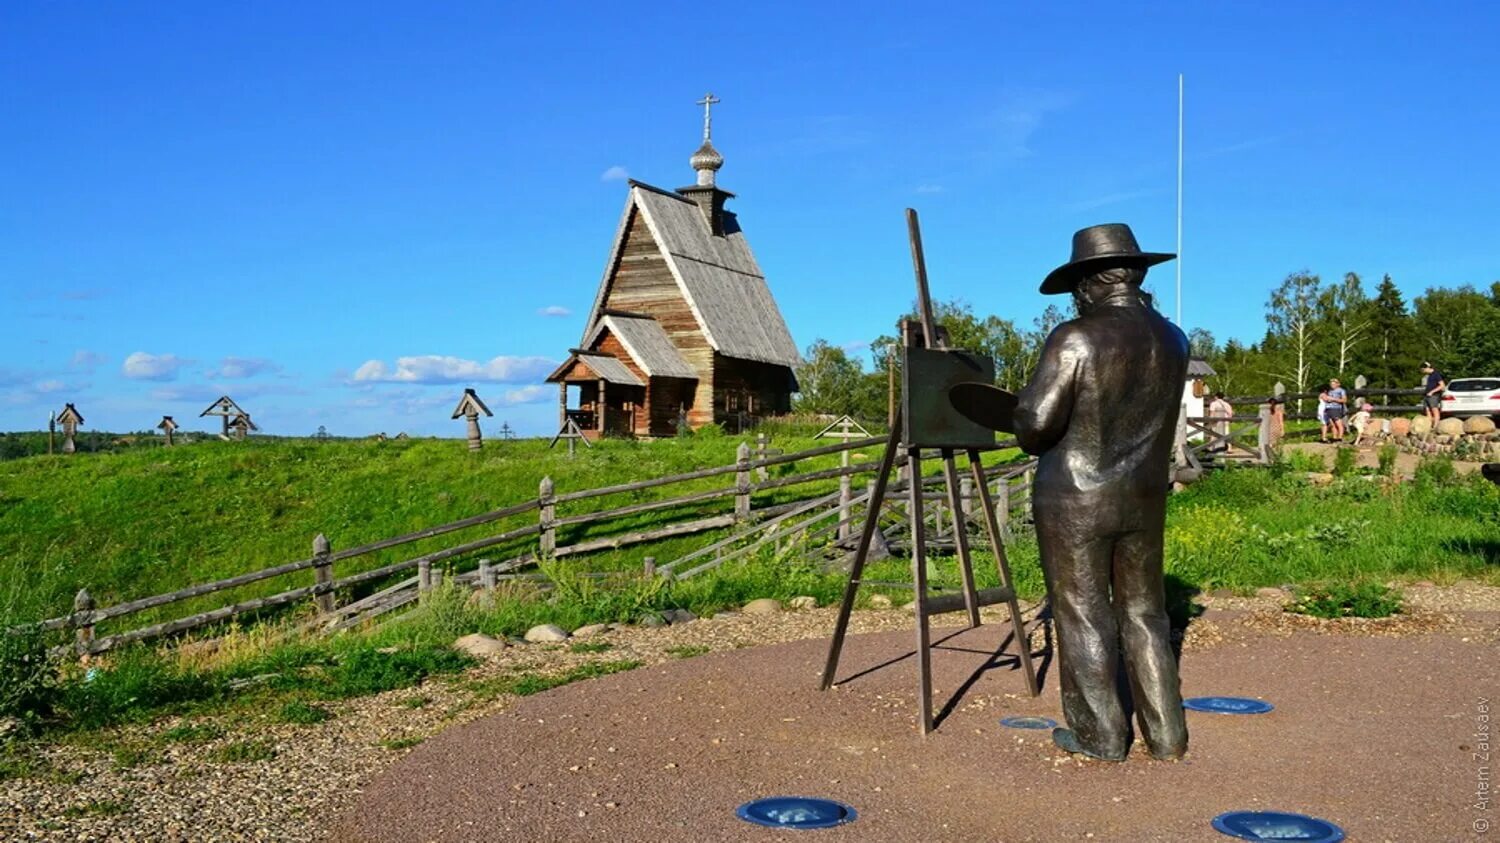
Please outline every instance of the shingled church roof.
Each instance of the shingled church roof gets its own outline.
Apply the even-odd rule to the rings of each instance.
[[[620,340],[627,352],[649,377],[668,377],[696,379],[699,374],[683,358],[659,323],[652,317],[615,311],[605,311],[584,343],[584,348],[593,348],[600,335],[607,330]]]
[[[800,355],[733,213],[723,211],[723,234],[714,234],[698,204],[685,196],[631,180],[629,196],[584,335],[585,347],[598,326],[610,283],[623,246],[632,208],[640,213],[711,347],[724,356],[792,367],[800,364]]]

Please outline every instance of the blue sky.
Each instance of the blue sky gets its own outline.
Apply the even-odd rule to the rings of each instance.
[[[1290,271],[1390,273],[1410,298],[1426,287],[1499,279],[1500,66],[1490,42],[1500,23],[1494,4],[1252,3],[879,5],[650,3],[620,4],[366,3],[55,3],[7,4],[0,14],[0,69],[6,114],[0,134],[0,430],[36,429],[67,400],[76,403],[92,429],[145,429],[167,413],[207,431],[197,412],[228,392],[271,434],[464,433],[448,416],[464,386],[475,386],[503,422],[532,435],[555,427],[556,392],[539,381],[578,339],[626,196],[622,174],[670,188],[690,183],[704,90],[716,93],[715,142],[727,161],[720,175],[799,346],[820,338],[853,347],[885,331],[913,296],[902,208],[920,209],[934,293],[1028,324],[1047,302],[1034,288],[1066,256],[1072,231],[1097,222],[1128,221],[1148,250],[1174,248],[1177,73],[1188,82],[1183,321],[1227,337],[1258,338],[1267,291]],[[1170,263],[1148,278],[1170,313],[1174,272]]]

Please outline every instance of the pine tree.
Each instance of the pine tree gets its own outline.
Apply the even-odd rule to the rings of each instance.
[[[1419,368],[1421,351],[1417,346],[1413,322],[1402,294],[1387,273],[1379,284],[1376,295],[1371,304],[1369,330],[1370,340],[1356,357],[1357,374],[1365,374],[1371,387],[1404,388],[1415,386],[1420,379]]]

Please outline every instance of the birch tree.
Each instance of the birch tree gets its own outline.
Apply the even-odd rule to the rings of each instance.
[[[1372,323],[1368,297],[1363,290],[1361,280],[1356,273],[1350,272],[1345,274],[1342,282],[1331,285],[1319,295],[1318,308],[1321,320],[1325,326],[1331,352],[1336,364],[1335,371],[1340,377],[1344,377],[1356,349],[1367,337]]]
[[[1315,353],[1314,343],[1318,335],[1319,305],[1323,290],[1319,277],[1304,271],[1289,274],[1279,287],[1272,292],[1266,307],[1266,318],[1269,331],[1286,350],[1289,357],[1286,370],[1278,375],[1292,382],[1295,392],[1305,392],[1310,385]]]

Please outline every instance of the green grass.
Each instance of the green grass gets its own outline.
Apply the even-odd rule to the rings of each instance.
[[[612,644],[605,642],[576,642],[569,645],[569,651],[578,654],[594,654],[608,651],[613,648]]]
[[[129,810],[128,803],[116,800],[99,800],[89,802],[82,805],[70,807],[63,812],[63,816],[70,819],[82,818],[88,816],[114,816],[122,814]]]
[[[737,445],[754,437],[696,436],[648,442],[606,440],[572,458],[536,439],[488,443],[480,454],[469,454],[457,440],[278,440],[235,442],[207,441],[175,448],[143,447],[107,453],[31,457],[0,462],[0,624],[67,614],[78,589],[86,587],[100,607],[309,557],[313,536],[325,533],[335,551],[534,499],[543,476],[553,477],[558,494],[732,464]],[[101,635],[307,584],[311,575],[303,571],[101,624]],[[532,513],[341,562],[335,574],[346,575],[534,522]],[[638,530],[669,520],[729,512],[733,501],[726,498],[592,525],[576,525],[559,530],[560,545],[607,533]],[[733,485],[732,475],[560,505],[559,517]],[[621,552],[569,563],[595,570],[638,568],[645,554],[664,561],[702,544],[702,535],[670,539],[638,552]],[[836,480],[756,495],[757,507],[837,489]],[[771,468],[773,476],[837,466],[837,454]],[[777,436],[772,445],[789,452],[823,445],[807,432]],[[496,560],[532,549],[535,538],[487,549],[483,555]],[[450,563],[466,570],[477,562],[477,555]],[[869,449],[862,457],[875,460],[879,450]]]
[[[339,547],[475,513],[535,494],[535,480],[551,472],[562,491],[727,463],[738,438],[694,437],[653,443],[607,442],[571,461],[532,442],[492,443],[472,457],[456,441],[221,443],[0,463],[0,606],[47,605],[46,613],[64,610],[76,583],[112,581],[121,598],[295,558],[307,549],[285,537],[325,530]],[[447,584],[416,609],[373,630],[329,638],[268,635],[240,653],[201,663],[139,646],[108,654],[89,672],[42,663],[36,636],[9,636],[0,651],[0,704],[24,711],[45,728],[80,731],[178,713],[199,715],[237,706],[292,722],[312,722],[327,711],[315,703],[416,686],[432,676],[459,673],[474,662],[449,648],[455,638],[473,632],[516,637],[535,624],[554,623],[569,629],[592,623],[633,622],[648,612],[685,607],[703,618],[757,598],[811,595],[823,606],[838,603],[845,577],[803,557],[795,539],[683,582],[641,575],[641,555],[669,559],[710,539],[692,535],[638,549],[545,563],[553,590],[505,583],[491,606],[469,605],[466,592]],[[1448,460],[1425,460],[1415,482],[1391,486],[1348,473],[1322,488],[1305,482],[1296,463],[1214,472],[1169,501],[1165,570],[1180,619],[1194,590],[1250,590],[1264,585],[1472,579],[1500,585],[1500,490],[1477,478],[1457,479]],[[477,693],[525,695],[633,665],[599,661],[560,675],[519,675],[487,680]],[[1036,541],[1020,526],[1007,551],[1019,594],[1034,599],[1044,592]],[[940,555],[931,560],[931,583],[940,591],[960,585],[956,560]],[[900,557],[871,564],[866,580],[908,581],[908,562]],[[975,554],[980,587],[998,582],[991,555]],[[911,600],[909,590],[869,587],[860,599],[883,592],[899,605]],[[605,642],[573,642],[573,654],[604,653]],[[232,691],[231,681],[268,676],[252,690]],[[605,581],[580,575],[601,569],[631,574]],[[632,494],[593,504],[612,507],[646,498]],[[216,736],[186,730],[171,740],[200,741]],[[807,471],[836,464],[837,456],[796,467]],[[775,443],[790,450],[813,444],[788,437]],[[725,478],[709,478],[700,488],[717,488]]]
[[[384,740],[381,745],[387,749],[394,751],[404,750],[418,745],[422,742],[423,738],[413,737]]]
[[[478,698],[492,698],[505,694],[528,696],[575,682],[604,676],[637,668],[642,663],[632,660],[597,662],[578,666],[562,673],[549,674],[533,673],[523,673],[486,679],[468,683],[466,688]]]
[[[1349,617],[1372,618],[1383,618],[1399,613],[1402,609],[1401,595],[1383,584],[1372,582],[1354,583],[1332,583],[1313,587],[1287,607],[1289,611],[1326,619]]]
[[[269,742],[261,740],[242,740],[229,743],[211,752],[209,756],[211,760],[221,763],[246,763],[269,760],[275,756],[275,749]]]
[[[684,645],[667,649],[666,652],[675,658],[682,659],[690,658],[710,652],[710,647],[699,645]]]
[[[321,723],[332,718],[332,713],[323,707],[307,703],[301,700],[292,700],[285,703],[278,711],[276,719],[283,723],[306,725]]]

